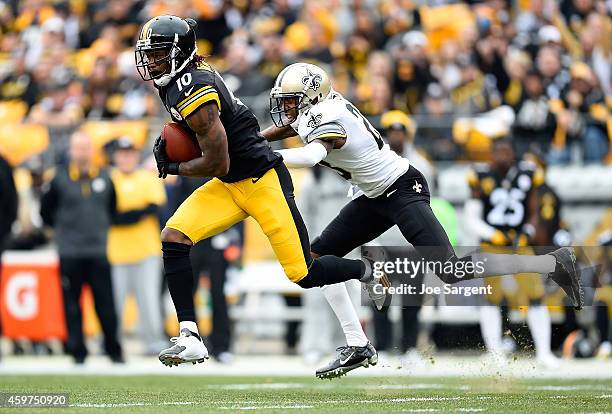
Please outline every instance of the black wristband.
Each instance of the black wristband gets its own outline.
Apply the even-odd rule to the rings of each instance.
[[[179,175],[179,168],[180,162],[172,162],[167,164],[167,174],[172,175]]]

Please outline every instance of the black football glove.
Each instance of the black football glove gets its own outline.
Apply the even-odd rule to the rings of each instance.
[[[153,147],[153,152],[157,165],[158,173],[159,173],[158,177],[165,179],[168,174],[173,175],[179,175],[179,162],[172,162],[168,156],[165,149],[166,142],[160,135],[156,140]]]

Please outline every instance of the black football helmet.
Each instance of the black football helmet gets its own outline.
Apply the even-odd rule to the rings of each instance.
[[[196,22],[192,19],[183,19],[179,17],[170,15],[161,15],[153,18],[146,22],[141,28],[135,50],[136,67],[143,80],[153,80],[159,86],[165,86],[190,62],[194,59],[197,50],[195,32]]]

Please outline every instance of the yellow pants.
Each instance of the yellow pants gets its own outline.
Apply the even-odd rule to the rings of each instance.
[[[491,294],[487,295],[487,299],[491,304],[500,305],[505,298],[510,306],[526,306],[531,302],[540,300],[544,297],[545,293],[544,285],[542,281],[542,277],[538,274],[530,273],[520,273],[512,276],[497,276],[485,278],[484,282],[487,286],[491,286]],[[495,246],[483,246],[482,252],[504,254],[533,254],[533,250],[529,247],[512,248]],[[515,291],[510,292],[505,289],[501,278],[514,277]]]
[[[269,240],[277,258],[289,279],[294,282],[298,282],[308,274],[308,268],[311,264],[310,247],[307,231],[295,204],[291,177],[284,164],[280,164],[258,179],[250,178],[234,183],[225,183],[215,177],[197,189],[182,203],[172,217],[166,222],[166,227],[177,230],[186,235],[194,244],[201,240],[214,236],[250,216],[256,220]]]

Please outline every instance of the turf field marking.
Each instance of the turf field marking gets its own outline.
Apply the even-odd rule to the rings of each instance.
[[[182,401],[172,402],[148,403],[138,403],[140,402],[132,403],[86,403],[70,404],[70,407],[87,408],[124,408],[128,407],[149,406],[172,406],[191,405],[196,404],[196,402]]]
[[[314,406],[308,405],[278,405],[274,406],[251,406],[235,407],[237,406],[229,407],[219,407],[219,409],[228,410],[250,410],[273,409],[309,409],[314,408]]]
[[[296,383],[263,383],[261,384],[232,384],[218,385],[208,386],[208,388],[214,388],[226,390],[239,390],[262,389],[284,389],[303,388],[306,384]]]
[[[567,391],[590,390],[597,390],[612,391],[612,387],[607,386],[603,385],[591,384],[579,384],[575,385],[553,385],[533,386],[529,386],[526,388],[530,391]]]
[[[472,388],[468,385],[452,385],[440,384],[432,383],[434,384],[422,383],[416,383],[414,384],[393,384],[371,385],[367,385],[361,386],[358,388],[369,389],[386,389],[390,390],[407,389],[412,389],[416,390],[423,389],[442,389],[465,390],[469,390]]]

